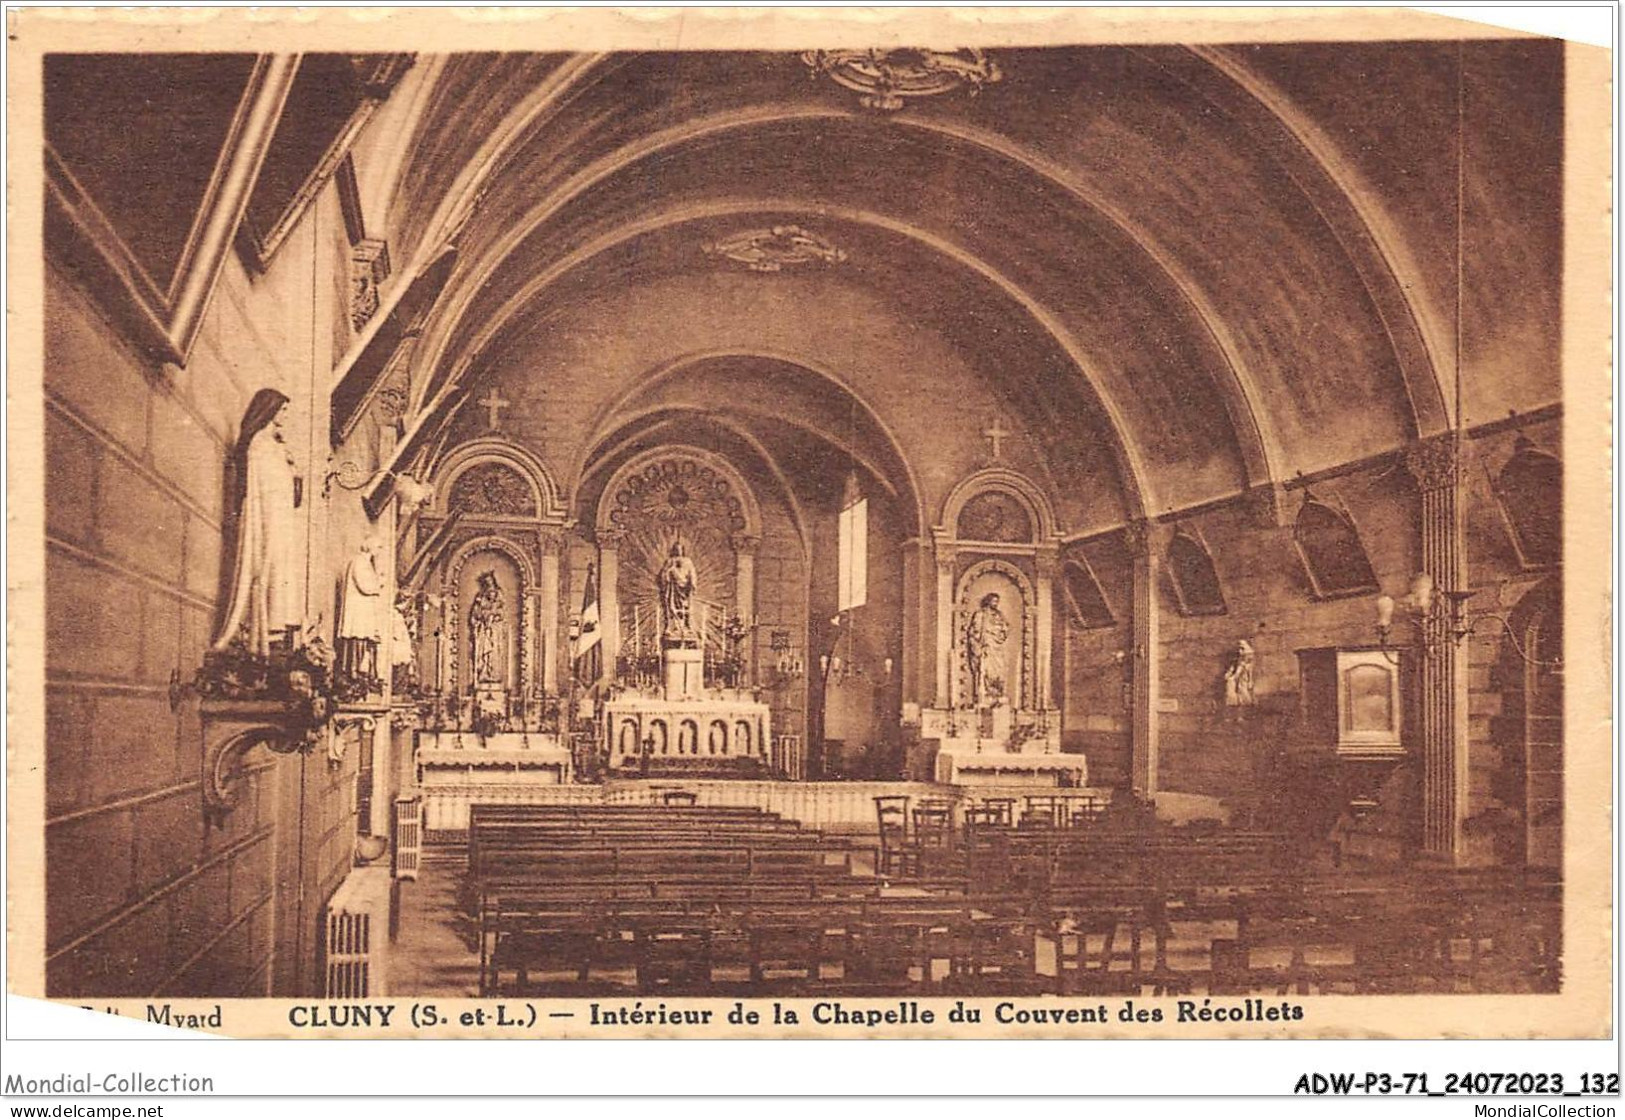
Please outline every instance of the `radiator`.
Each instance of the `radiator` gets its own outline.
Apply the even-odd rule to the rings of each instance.
[[[422,801],[420,797],[396,798],[394,805],[395,812],[394,861],[394,876],[399,879],[417,881],[419,872],[423,838]]]
[[[386,867],[363,867],[352,870],[330,899],[325,912],[325,996],[330,999],[355,999],[387,995],[387,960],[389,948],[389,911],[391,895],[391,879]]]
[[[772,742],[772,765],[774,770],[791,780],[801,781],[805,779],[805,758],[802,748],[801,736],[784,734],[775,736]]]

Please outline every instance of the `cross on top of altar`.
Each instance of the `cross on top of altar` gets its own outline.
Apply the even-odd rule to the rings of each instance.
[[[1002,441],[1015,434],[1003,426],[1002,418],[995,416],[989,426],[981,432],[982,436],[990,441],[992,453],[992,458],[996,461],[1002,459]]]
[[[479,399],[475,403],[487,410],[488,429],[495,431],[500,427],[502,409],[508,407],[512,402],[500,396],[497,390],[493,386],[484,398]]]

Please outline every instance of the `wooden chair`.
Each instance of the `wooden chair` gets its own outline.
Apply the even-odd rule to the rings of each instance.
[[[1076,828],[1086,827],[1096,821],[1104,811],[1106,803],[1096,794],[1071,794],[1065,796],[1065,827]]]
[[[918,873],[922,875],[940,873],[949,869],[955,849],[954,811],[950,801],[924,800],[912,810],[913,839]]]
[[[1056,986],[1059,993],[1073,995],[1126,995],[1139,993],[1152,975],[1144,960],[1146,934],[1158,939],[1157,950],[1161,949],[1159,933],[1138,906],[1114,906],[1071,911],[1058,920],[1050,934],[1055,946]]]
[[[964,815],[964,824],[967,837],[975,832],[996,830],[1005,827],[1003,816],[998,808],[985,805],[974,805],[967,808]]]
[[[1013,797],[991,797],[983,799],[980,803],[980,807],[993,813],[999,826],[1007,828],[1013,826],[1015,817],[1015,807],[1017,803],[1017,799]]]
[[[917,861],[910,849],[908,828],[910,797],[905,795],[885,795],[874,797],[879,831],[879,864],[877,871],[881,876],[893,875],[904,876],[918,872]]]
[[[1025,809],[1019,822],[1022,828],[1057,828],[1061,809],[1062,799],[1054,795],[1028,795],[1025,799]]]

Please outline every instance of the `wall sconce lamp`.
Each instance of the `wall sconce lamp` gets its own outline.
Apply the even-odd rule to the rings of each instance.
[[[1555,667],[1562,665],[1561,658],[1545,661],[1533,658],[1521,643],[1505,615],[1486,611],[1473,613],[1468,611],[1467,604],[1478,593],[1470,589],[1437,589],[1432,577],[1426,573],[1419,573],[1412,578],[1409,593],[1398,600],[1384,593],[1375,599],[1379,643],[1386,658],[1394,665],[1399,663],[1392,653],[1390,640],[1395,616],[1400,613],[1416,627],[1424,654],[1433,654],[1447,638],[1457,648],[1484,621],[1498,622],[1504,630],[1506,639],[1525,663]]]
[[[335,483],[342,489],[352,492],[368,488],[383,477],[396,479],[395,492],[400,498],[406,512],[410,512],[425,505],[434,497],[434,487],[409,475],[385,469],[370,475],[363,474],[362,468],[355,461],[347,460],[334,464],[330,457],[328,470],[323,478],[322,493],[324,498],[328,498]]]

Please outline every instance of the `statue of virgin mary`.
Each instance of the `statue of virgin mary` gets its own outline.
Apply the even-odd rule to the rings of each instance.
[[[469,613],[473,678],[476,686],[496,685],[505,687],[508,683],[509,654],[508,648],[509,633],[505,598],[495,571],[484,571],[478,578],[478,590],[472,602]]]
[[[268,387],[256,393],[245,412],[232,460],[232,507],[235,549],[227,603],[212,649],[221,651],[239,642],[246,651],[258,657],[267,656],[274,641],[304,621],[298,593],[302,535],[295,512],[299,504],[299,481],[292,456],[284,440],[283,425],[290,398]]]

